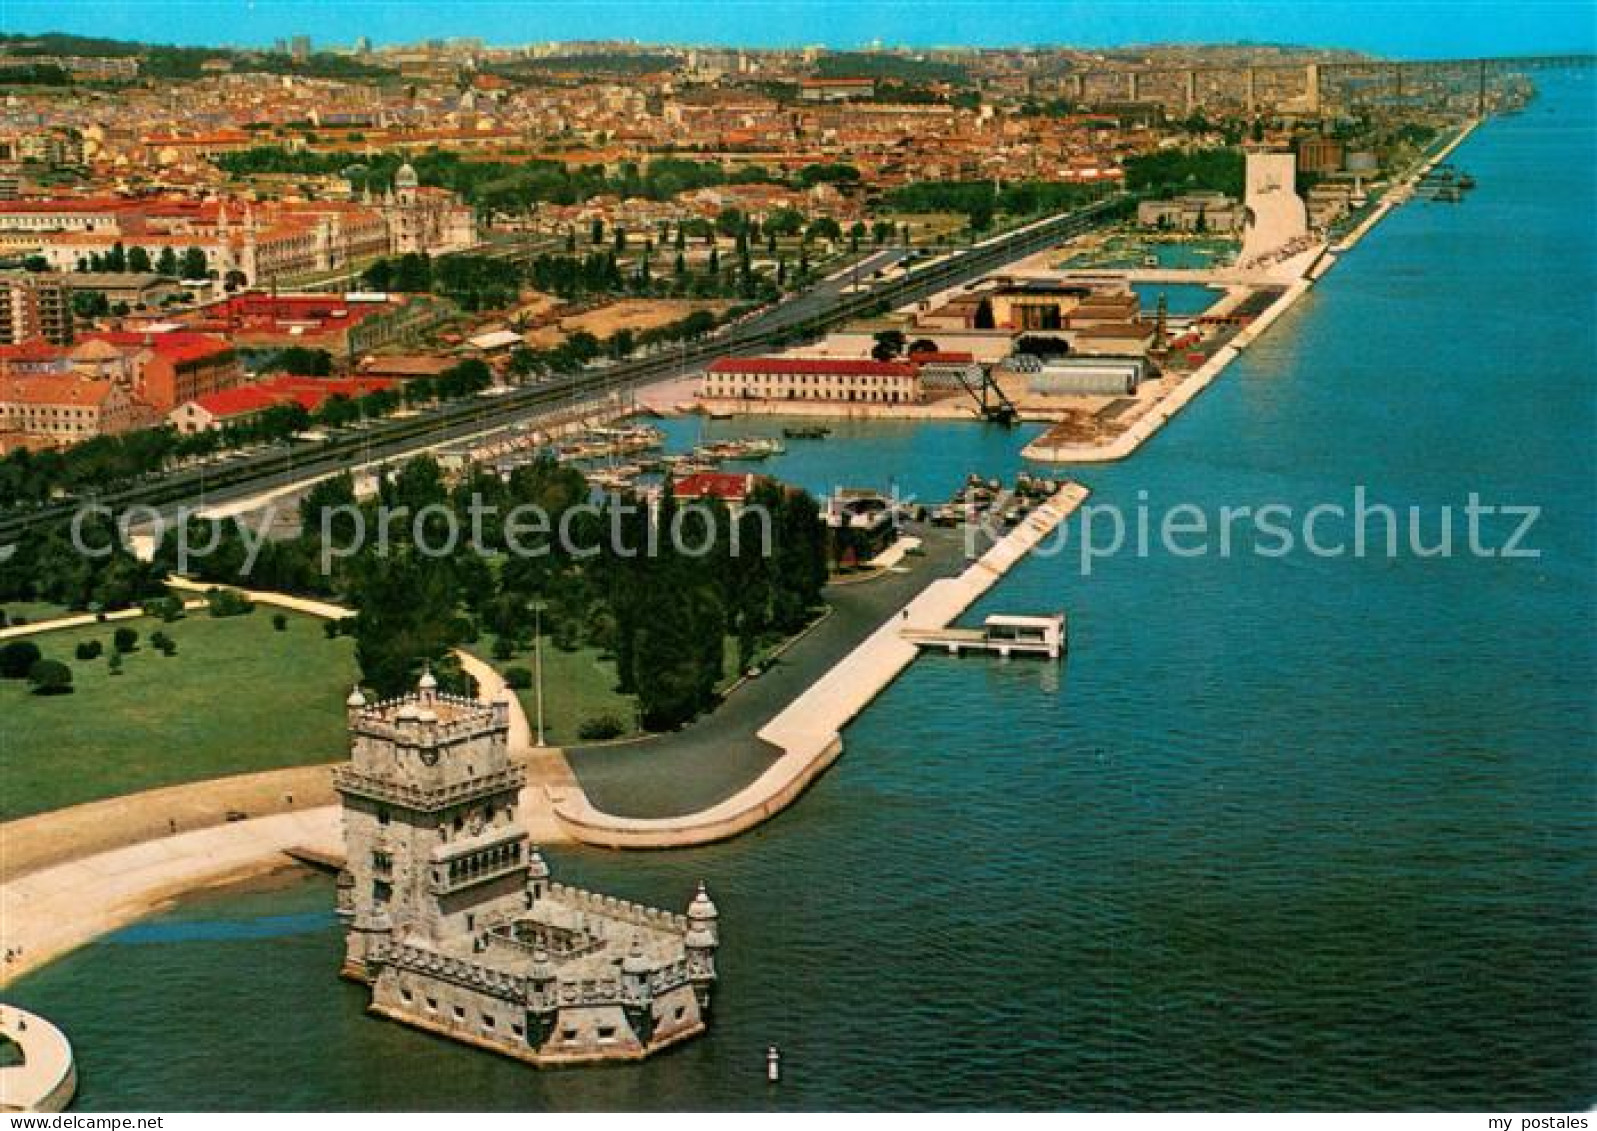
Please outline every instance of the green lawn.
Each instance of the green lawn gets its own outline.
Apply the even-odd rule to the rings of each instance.
[[[545,737],[549,745],[571,746],[593,741],[581,738],[577,731],[584,721],[608,715],[623,726],[622,739],[646,733],[639,727],[636,697],[616,692],[617,675],[614,660],[587,646],[568,653],[560,650],[546,636],[543,648]],[[493,637],[488,637],[470,650],[503,674],[512,666],[534,671],[533,654],[530,648],[517,652],[510,660],[492,660]],[[737,664],[736,639],[730,636],[725,639],[723,673],[718,689],[722,694],[743,675]],[[535,688],[517,691],[536,738],[537,722]],[[777,639],[763,642],[756,650],[752,663],[758,665],[786,641]]]
[[[638,735],[636,698],[616,692],[617,675],[614,661],[590,646],[570,652],[561,651],[545,636],[543,647],[545,741],[550,745],[575,745],[583,742],[577,731],[584,721],[608,715],[621,724],[624,737]],[[531,648],[517,652],[513,658],[503,661],[492,659],[492,637],[469,649],[502,674],[514,666],[535,671]],[[516,691],[536,738],[537,724],[536,689],[529,688]]]
[[[31,624],[80,614],[68,609],[63,606],[33,602],[0,602],[0,613],[5,614],[6,619],[1,628],[16,622],[17,618],[25,618],[26,623]]]
[[[140,649],[124,657],[122,675],[110,676],[106,655],[94,661],[76,661],[73,650],[80,640],[100,639],[109,654],[115,623],[29,636],[50,657],[72,668],[75,691],[67,696],[34,696],[24,681],[0,681],[0,818],[6,819],[154,787],[237,773],[341,760],[347,754],[343,702],[357,675],[351,639],[327,640],[318,619],[289,612],[286,632],[272,628],[273,608],[262,606],[248,616],[214,619],[199,611],[168,625],[149,617],[126,622],[140,633]],[[177,642],[177,654],[168,659],[148,644],[149,636],[159,628]]]

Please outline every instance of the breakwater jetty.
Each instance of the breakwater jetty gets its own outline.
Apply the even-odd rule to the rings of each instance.
[[[23,1063],[0,1067],[0,1112],[60,1112],[66,1108],[75,1094],[77,1081],[72,1048],[62,1031],[42,1017],[8,1004],[0,1006],[0,1038],[12,1042],[21,1053]]]
[[[911,663],[920,650],[905,634],[946,628],[988,591],[1023,558],[1050,537],[1087,498],[1087,488],[1068,482],[956,577],[935,580],[759,730],[757,737],[781,750],[781,755],[760,777],[730,797],[699,812],[668,818],[625,818],[599,811],[581,790],[548,789],[555,818],[571,840],[595,846],[630,849],[663,849],[705,844],[734,837],[772,817],[797,799],[843,752],[841,730]]]

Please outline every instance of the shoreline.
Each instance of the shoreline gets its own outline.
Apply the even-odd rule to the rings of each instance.
[[[573,839],[592,846],[620,849],[668,849],[708,844],[734,837],[768,820],[791,805],[843,752],[841,731],[912,663],[920,649],[902,637],[904,628],[936,629],[951,624],[1069,518],[1089,494],[1085,487],[1070,482],[955,578],[940,578],[931,583],[758,731],[757,738],[783,751],[778,760],[748,786],[711,807],[675,818],[621,818],[596,809],[581,790],[575,796],[551,794],[556,818]]]
[[[1482,122],[1472,117],[1439,151],[1419,163],[1402,181],[1388,189],[1373,210],[1352,231],[1337,242],[1325,244],[1270,306],[1203,364],[1153,403],[1137,421],[1113,439],[1096,443],[1046,444],[1046,434],[1022,448],[1022,457],[1039,463],[1076,464],[1115,462],[1128,458],[1211,384],[1254,341],[1299,300],[1335,266],[1340,256],[1355,247],[1393,210],[1411,199],[1414,184],[1459,147]],[[1260,278],[1257,284],[1266,284],[1271,280]]]
[[[671,848],[712,843],[754,828],[790,805],[842,754],[841,730],[911,663],[919,650],[899,636],[902,625],[930,629],[951,623],[1071,515],[1086,497],[1086,488],[1070,484],[956,578],[937,578],[757,732],[758,738],[783,751],[777,761],[745,788],[697,812],[673,818],[624,818],[595,808],[560,749],[520,747],[530,777],[522,799],[533,840],[617,848]],[[164,835],[11,877],[0,884],[0,942],[23,953],[0,973],[0,986],[191,891],[236,881],[283,865],[285,848],[311,847],[343,857],[337,805],[325,805]],[[1480,123],[1471,120],[1448,144],[1423,163],[1335,248],[1323,248],[1300,278],[1220,352],[1169,392],[1127,431],[1086,459],[1074,452],[1068,463],[1125,459],[1214,380],[1238,353],[1265,331],[1335,263],[1337,253],[1354,247],[1401,200],[1396,195],[1453,152]],[[340,607],[276,594],[253,594],[257,600],[323,616],[349,615]],[[489,664],[467,657],[496,678],[478,681],[484,691],[503,684]],[[527,735],[525,714],[513,709],[515,733]],[[136,802],[138,794],[94,805]],[[1033,460],[1035,442],[1020,453]],[[326,766],[289,772],[324,773]],[[19,830],[0,826],[0,838]]]

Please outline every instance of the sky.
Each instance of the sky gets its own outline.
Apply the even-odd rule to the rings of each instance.
[[[630,39],[655,43],[855,47],[879,40],[892,47],[1050,45],[1097,47],[1152,43],[1272,42],[1350,48],[1403,59],[1594,51],[1597,46],[1597,0],[1359,0],[1246,3],[1232,0],[929,0],[889,3],[882,0],[352,0],[0,0],[0,31],[10,33],[52,30],[174,44],[258,46],[301,33],[324,45],[348,44],[363,34],[379,45],[458,36],[479,37],[494,45],[569,39]]]

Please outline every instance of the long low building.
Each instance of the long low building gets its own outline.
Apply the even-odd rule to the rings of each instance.
[[[1027,372],[1027,388],[1030,393],[1045,396],[1117,396],[1134,394],[1146,376],[1147,364],[1141,357],[1066,357],[1051,359]]]
[[[748,357],[721,359],[711,364],[705,372],[702,397],[713,400],[806,401],[892,405],[918,404],[924,399],[919,367],[913,363],[823,358]]]

